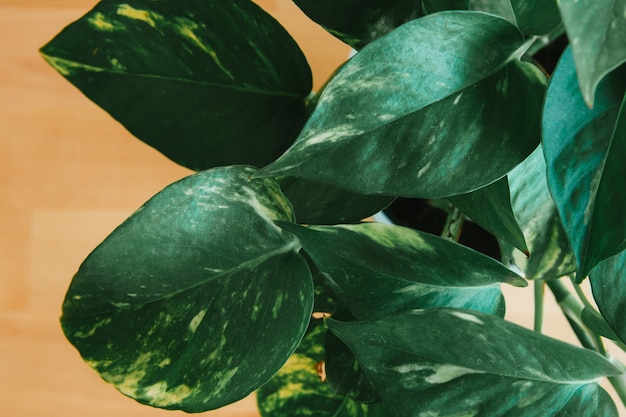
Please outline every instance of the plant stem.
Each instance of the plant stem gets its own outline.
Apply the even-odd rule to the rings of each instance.
[[[601,354],[611,361],[618,369],[623,369],[624,373],[611,377],[607,377],[623,404],[626,405],[626,371],[623,364],[608,354],[605,348],[601,337],[584,325],[581,314],[585,304],[584,300],[588,301],[584,295],[580,299],[572,295],[560,280],[548,280],[546,283],[552,292],[576,335],[583,346]],[[578,287],[575,292],[579,293]]]
[[[581,317],[582,311],[584,306],[577,297],[573,296],[560,279],[555,279],[545,281],[554,295],[556,300],[581,344],[586,348],[599,352],[605,351],[603,347],[598,345],[596,338],[584,324]]]
[[[342,402],[339,407],[333,415],[332,417],[336,417],[340,416],[342,411],[345,407],[348,401],[348,396],[345,396]]]
[[[459,241],[462,230],[464,219],[464,215],[456,206],[452,206],[449,212],[442,232],[441,237],[457,242]]]
[[[534,288],[534,330],[538,332],[542,332],[543,324],[544,303],[545,287],[545,281],[541,280],[537,280],[533,282]]]

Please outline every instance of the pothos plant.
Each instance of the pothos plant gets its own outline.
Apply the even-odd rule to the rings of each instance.
[[[262,416],[617,416],[616,405],[598,382],[606,376],[625,400],[624,367],[609,357],[604,346],[607,337],[623,348],[626,340],[626,187],[626,117],[625,112],[626,0],[394,0],[293,0],[307,15],[356,50],[319,91],[312,92],[311,71],[301,50],[279,23],[248,0],[103,0],[40,50],[53,67],[136,136],[177,163],[198,172],[165,187],[120,225],[88,256],[72,280],[63,305],[62,329],[87,363],[124,394],[151,406],[197,412],[219,408],[256,391]],[[386,209],[401,196],[447,214],[436,235],[402,225],[360,221]],[[535,329],[527,329],[506,321],[501,285],[525,286],[532,279],[536,290]],[[553,291],[583,347],[571,345],[540,334],[543,286]],[[476,224],[498,240],[498,254],[489,256],[462,244],[462,225]],[[555,70],[537,57],[564,42]],[[585,297],[578,284],[589,279],[594,300]]]

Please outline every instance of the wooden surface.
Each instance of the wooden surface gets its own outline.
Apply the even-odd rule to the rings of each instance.
[[[44,63],[36,51],[63,27],[89,10],[96,1],[74,0],[0,0],[0,189],[0,415],[9,417],[80,416],[176,416],[184,413],[158,410],[140,405],[120,394],[99,379],[64,338],[59,326],[60,305],[72,276],[83,259],[115,227],[151,196],[165,186],[189,173],[136,139]],[[258,2],[284,24],[300,44],[314,69],[315,82],[318,87],[349,52],[347,48],[307,20],[289,0],[267,0]],[[509,319],[531,326],[532,292],[528,289],[507,289]],[[233,417],[257,416],[253,396],[207,415]],[[547,333],[573,340],[563,321],[555,307],[547,308]]]

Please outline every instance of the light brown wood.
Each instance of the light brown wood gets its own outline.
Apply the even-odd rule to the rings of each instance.
[[[61,302],[72,276],[85,256],[115,227],[151,196],[168,184],[190,173],[134,138],[104,112],[92,103],[47,65],[36,51],[66,25],[92,8],[96,0],[0,0],[0,368],[0,415],[13,417],[77,416],[168,416],[185,415],[180,412],[168,412],[143,406],[121,395],[101,380],[80,358],[78,354],[64,338],[58,322]],[[349,49],[308,20],[289,0],[258,0],[260,4],[283,24],[300,44],[312,65],[317,89],[348,54]],[[508,317],[527,326],[531,325],[532,290],[506,289],[509,300]],[[253,396],[207,415],[227,417],[250,417],[258,415]],[[547,312],[549,324],[546,332],[574,341],[563,320],[551,321],[560,314],[551,306]]]

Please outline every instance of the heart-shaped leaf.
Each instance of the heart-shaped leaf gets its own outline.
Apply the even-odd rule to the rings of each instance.
[[[623,295],[626,284],[626,252],[622,252],[600,263],[590,274],[590,280],[594,298],[604,318],[616,335],[620,338],[622,342],[626,343],[626,299]]]
[[[294,145],[281,157],[262,171],[262,175],[290,175],[328,183],[360,193],[427,198],[447,197],[476,190],[502,177],[529,154],[539,142],[540,126],[538,107],[543,101],[545,77],[534,65],[516,60],[523,51],[524,37],[513,25],[497,17],[477,12],[450,11],[433,14],[408,23],[370,44],[344,65],[326,87],[315,109]]]
[[[491,258],[458,244],[439,237],[407,228],[376,223],[365,223],[357,225],[325,226],[311,226],[307,227],[281,222],[281,226],[299,239],[304,249],[324,275],[335,293],[357,319],[373,318],[410,308],[422,308],[434,306],[450,306],[476,309],[495,314],[504,314],[500,284],[505,283],[520,286],[527,285],[524,280]]]
[[[519,27],[522,32],[529,35],[545,35],[557,28],[561,22],[561,18],[559,9],[556,0],[469,0],[469,9],[482,11],[494,14],[502,17]]]
[[[508,174],[512,205],[515,216],[525,235],[529,251],[527,255],[515,250],[510,246],[501,241],[501,247],[504,256],[513,261],[524,273],[527,279],[552,279],[576,272],[576,262],[556,206],[548,188],[548,184],[546,176],[546,165],[541,145],[521,164]]]
[[[343,340],[355,354],[359,363],[377,388],[388,408],[396,417],[414,417],[417,409],[423,415],[471,415],[477,417],[504,415],[508,417],[582,416],[589,417],[617,417],[618,413],[609,395],[596,384],[597,377],[620,374],[609,361],[592,351],[566,344],[505,321],[498,317],[468,310],[437,308],[422,310],[413,310],[371,321],[347,323],[329,319],[327,323],[331,331]]]
[[[626,12],[626,0],[559,0],[558,3],[566,30],[573,52],[580,87],[584,100],[589,107],[593,107],[595,102],[595,91],[601,79],[613,70],[626,61]]]
[[[220,165],[241,164],[263,166],[278,157],[294,140],[304,121],[304,99],[312,89],[311,71],[300,49],[279,23],[249,0],[218,2],[195,0],[176,1],[110,0],[100,2],[93,10],[66,28],[41,50],[45,59],[88,97],[108,112],[132,133],[179,164],[198,170]]]
[[[296,348],[306,329],[312,309],[313,297],[310,273],[303,258],[298,255],[299,245],[293,237],[277,228],[272,221],[293,221],[291,208],[275,181],[250,179],[257,170],[249,167],[226,167],[202,172],[170,185],[151,199],[90,254],[74,277],[63,306],[62,326],[67,337],[90,365],[121,392],[143,403],[158,407],[196,412],[217,408],[242,398],[266,382],[284,363]]]
[[[290,177],[278,178],[282,190],[292,204],[298,222],[308,224],[323,224],[356,223],[379,212],[388,206],[394,201],[396,197],[357,194],[329,184],[320,183],[300,178]]]
[[[594,108],[590,109],[586,106],[578,88],[571,49],[569,47],[564,53],[551,79],[544,106],[543,121],[543,146],[547,167],[548,182],[577,261],[577,277],[580,282],[596,264],[626,248],[626,194],[623,184],[626,173],[626,165],[622,162],[626,151],[626,116],[623,106],[626,88],[626,66],[612,73],[604,79],[597,89]]]
[[[528,251],[523,233],[515,218],[511,204],[510,192],[507,178],[504,177],[494,183],[470,193],[449,197],[450,202],[456,206],[474,222],[495,236],[507,242],[522,251]]]
[[[402,24],[422,16],[421,1],[409,0],[389,0],[382,2],[375,0],[345,0],[341,1],[329,0],[293,0],[298,7],[313,20],[318,23],[330,33],[355,49],[360,49],[367,44],[391,31]]]

